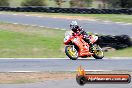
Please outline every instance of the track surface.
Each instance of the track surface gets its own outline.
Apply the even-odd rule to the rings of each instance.
[[[69,25],[72,20],[68,19],[64,19],[45,17],[39,17],[33,16],[19,15],[9,14],[1,13],[0,16],[0,21],[4,22],[15,23],[23,24],[32,25],[43,26],[53,28],[68,29],[69,29]],[[80,25],[82,25],[85,30],[96,33],[107,34],[117,35],[118,33],[118,35],[122,34],[126,34],[132,36],[131,33],[132,35],[132,24],[128,25],[130,24],[111,23],[113,22],[108,23],[108,22],[93,21],[83,20],[77,20]]]
[[[42,71],[73,71],[77,70],[77,69],[80,65],[84,67],[87,70],[125,70],[132,71],[132,59],[104,59],[100,60],[90,59],[80,59],[75,61],[67,59],[1,59],[0,62],[0,72],[16,71],[20,72],[18,71],[39,71],[37,72]]]

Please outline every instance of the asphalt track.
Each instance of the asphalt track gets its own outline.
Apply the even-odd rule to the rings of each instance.
[[[69,25],[72,20],[71,19],[55,18],[48,17],[34,16],[24,15],[12,14],[0,13],[0,21],[3,22],[16,23],[17,25],[17,23],[21,24],[39,26],[43,26],[53,28],[68,29],[69,29]],[[84,29],[90,32],[104,34],[110,34],[115,35],[126,34],[130,36],[132,36],[132,24],[127,23],[123,23],[117,22],[116,23],[110,22],[104,22],[92,20],[79,20],[75,19],[78,21],[79,25],[83,26]]]
[[[117,70],[128,71],[132,71],[132,58],[126,59],[128,58],[122,59],[113,59],[105,58],[101,60],[91,59],[81,59],[74,61],[67,58],[68,59],[63,58],[57,59],[50,59],[46,58],[44,59],[1,59],[0,62],[0,72],[35,72],[52,71],[76,71],[79,66],[81,66],[85,68],[87,70],[93,71],[94,70],[98,71],[103,70]]]

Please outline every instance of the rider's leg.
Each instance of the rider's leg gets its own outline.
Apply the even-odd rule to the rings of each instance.
[[[85,31],[82,33],[84,37],[84,41],[88,43],[90,46],[90,51],[93,52],[93,45],[90,40],[88,35]]]
[[[85,43],[86,41],[91,47],[93,44],[91,42],[89,38],[84,38]]]
[[[91,48],[89,48],[92,53],[93,49],[93,45],[90,40],[89,38],[84,38],[84,41],[88,43],[90,47]]]

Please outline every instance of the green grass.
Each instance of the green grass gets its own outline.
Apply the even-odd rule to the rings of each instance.
[[[23,0],[10,0],[10,6],[14,6],[12,7],[16,6],[14,7],[20,6],[22,1],[25,1]]]
[[[83,14],[79,16],[90,17],[94,17],[95,19],[106,20],[116,22],[121,22],[132,23],[132,15],[118,14]],[[79,15],[78,13],[77,15]]]
[[[132,47],[130,48],[128,48],[120,50],[108,52],[105,52],[105,56],[108,57],[132,57]]]
[[[51,36],[46,35],[48,36],[43,35],[22,33],[9,31],[5,30],[1,30],[0,33],[0,57],[11,57],[9,58],[14,57],[41,57],[39,58],[44,57],[64,57],[64,53],[61,50],[61,49],[63,46],[63,36],[59,37],[53,35]],[[54,33],[58,34],[57,33],[59,34],[60,31],[59,30]],[[62,31],[61,33],[63,33]]]
[[[20,6],[21,4],[21,2],[25,1],[23,0],[10,0],[10,4],[12,4],[9,6]],[[45,0],[47,4],[47,6],[52,7],[57,7],[56,2],[55,4],[54,0]],[[62,7],[70,8],[68,7],[70,7],[70,3],[68,2],[71,0],[63,0],[66,1],[62,3]],[[94,8],[98,8],[99,2],[93,0],[93,2],[91,6],[90,7]]]
[[[17,7],[17,6],[21,6],[21,3],[25,0],[10,0],[10,6]],[[54,0],[46,0],[46,2],[47,6],[52,7],[57,7],[56,2],[55,4]],[[65,7],[70,7],[69,4],[69,2],[67,1],[65,2],[64,2],[62,6]]]

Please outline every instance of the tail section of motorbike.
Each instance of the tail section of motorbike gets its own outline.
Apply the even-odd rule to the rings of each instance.
[[[83,40],[83,36],[81,35],[79,35],[73,36],[71,31],[69,31],[65,33],[64,43],[65,45],[65,52],[68,57],[73,60],[79,59],[77,58],[80,57],[84,57],[82,58],[86,57],[90,57],[92,56],[96,59],[102,59],[104,56],[103,52],[99,45],[97,44],[96,43],[96,42],[98,38],[98,37],[93,35],[91,36],[90,37],[90,41],[93,43],[92,52],[90,51],[90,47],[88,43]]]

